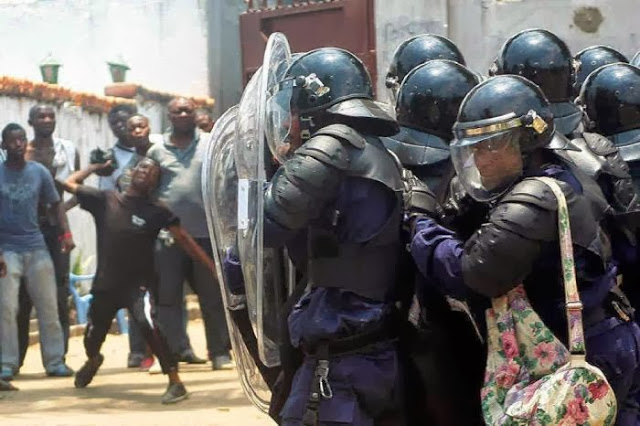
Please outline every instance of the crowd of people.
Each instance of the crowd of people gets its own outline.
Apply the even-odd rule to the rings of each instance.
[[[70,253],[75,247],[66,212],[77,206],[91,213],[95,222],[97,245],[97,268],[91,291],[93,295],[84,340],[88,360],[75,374],[75,387],[82,388],[89,384],[103,360],[100,349],[118,309],[128,307],[130,348],[126,367],[154,371],[159,363],[161,371],[169,376],[170,383],[162,399],[163,403],[177,402],[188,395],[177,373],[178,362],[203,364],[211,360],[213,370],[231,367],[230,346],[220,291],[215,276],[210,243],[205,225],[201,188],[202,154],[213,124],[207,111],[197,110],[192,100],[176,97],[167,105],[171,127],[165,134],[151,134],[149,120],[130,105],[117,105],[108,113],[108,121],[116,142],[110,149],[92,151],[84,169],[80,168],[81,159],[73,142],[53,136],[56,126],[55,108],[45,104],[35,105],[29,112],[28,123],[33,129],[33,140],[28,140],[24,127],[16,123],[7,124],[2,131],[2,162],[0,166],[0,269],[0,390],[17,390],[10,382],[19,374],[27,350],[32,307],[37,317],[43,364],[46,374],[52,377],[74,376],[74,371],[66,362],[70,326],[69,299]],[[184,282],[197,294],[205,323],[208,359],[197,357],[189,342],[184,301]],[[98,187],[83,185],[84,180],[92,174],[98,175]]]
[[[631,61],[611,47],[594,45],[573,55],[564,41],[550,31],[535,29],[516,33],[504,43],[486,76],[468,68],[458,47],[445,37],[426,34],[409,38],[397,48],[386,77],[391,104],[374,101],[372,80],[363,62],[346,50],[328,47],[292,54],[282,33],[270,36],[263,65],[248,85],[239,104],[219,120],[236,120],[230,132],[221,131],[186,98],[173,99],[167,106],[172,129],[161,135],[150,135],[149,121],[129,106],[115,106],[108,118],[117,142],[109,151],[95,150],[83,170],[73,143],[54,138],[55,110],[46,104],[33,107],[28,117],[35,139],[28,141],[23,127],[11,122],[1,132],[6,158],[0,166],[0,315],[2,380],[13,380],[23,363],[31,305],[37,310],[45,372],[52,377],[74,375],[65,358],[68,329],[68,256],[74,245],[65,212],[77,205],[91,214],[96,223],[98,262],[84,342],[87,360],[75,374],[75,387],[84,388],[92,381],[104,359],[100,350],[117,309],[128,308],[130,323],[129,367],[149,367],[155,356],[170,381],[162,403],[174,403],[188,396],[177,371],[178,362],[203,363],[191,348],[184,321],[183,284],[186,280],[199,297],[213,369],[229,367],[231,339],[244,389],[251,395],[258,374],[271,394],[269,413],[279,425],[383,425],[640,424],[640,329],[635,312],[640,303],[640,52]],[[237,194],[237,218],[216,217],[203,202],[202,177],[228,135],[236,142],[228,160],[216,166],[228,188],[212,185],[213,190]],[[92,173],[100,176],[98,189],[83,184]],[[231,238],[214,238],[217,227],[233,234]],[[240,197],[253,187],[260,201]],[[9,382],[0,382],[3,390],[15,389]],[[223,297],[230,312],[227,325]]]
[[[640,53],[631,61],[609,46],[592,46],[573,55],[564,41],[547,30],[535,29],[519,32],[506,40],[486,76],[468,68],[457,45],[443,37],[428,34],[412,37],[398,46],[385,79],[392,105],[374,101],[372,82],[364,64],[348,50],[327,47],[292,55],[282,33],[270,36],[263,64],[246,88],[238,108],[219,120],[235,120],[235,158],[218,174],[238,177],[214,183],[241,186],[248,176],[246,160],[257,141],[264,140],[266,156],[261,229],[242,222],[247,213],[238,194],[238,236],[219,243],[226,291],[235,304],[229,327],[241,340],[234,349],[249,354],[271,393],[269,415],[281,425],[393,425],[640,424],[640,329],[637,323],[640,213]],[[282,279],[277,257],[265,250],[284,250],[296,269],[294,285]],[[254,241],[264,241],[264,270],[256,266]],[[247,376],[246,392],[257,400],[259,383]],[[253,132],[252,122],[263,113],[264,134]],[[224,149],[226,135],[222,128],[211,141]],[[263,306],[256,319],[252,306]],[[274,335],[270,325],[282,325]]]

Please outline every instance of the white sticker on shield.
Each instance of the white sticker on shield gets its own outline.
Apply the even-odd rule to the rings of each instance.
[[[247,230],[249,225],[249,179],[238,179],[238,196],[237,201],[238,205],[237,207],[238,227],[239,230]]]

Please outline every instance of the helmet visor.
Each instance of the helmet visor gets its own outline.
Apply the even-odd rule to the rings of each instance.
[[[523,134],[521,129],[514,129],[488,135],[483,138],[465,139],[454,139],[450,146],[452,160],[459,179],[469,194],[478,201],[485,202],[496,198],[508,190],[523,173],[523,162],[520,147],[520,141]]]
[[[269,95],[266,104],[266,125],[265,130],[268,145],[272,154],[281,164],[291,157],[296,148],[293,143],[294,135],[292,131],[295,125],[294,120],[297,120],[290,107],[293,91],[293,84],[285,84],[292,81],[285,80],[278,87],[275,93]]]

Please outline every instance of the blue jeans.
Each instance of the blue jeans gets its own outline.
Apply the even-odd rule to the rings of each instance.
[[[23,278],[28,293],[36,310],[39,330],[43,366],[47,372],[53,371],[64,363],[64,343],[62,329],[58,318],[57,291],[53,264],[47,248],[43,248],[31,251],[21,252],[4,251],[4,258],[7,265],[7,274],[4,278],[0,278],[0,300],[2,361],[2,367],[17,370],[19,366],[19,351],[17,321],[21,280]]]

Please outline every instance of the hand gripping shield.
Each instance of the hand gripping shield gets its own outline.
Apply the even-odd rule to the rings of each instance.
[[[236,168],[238,175],[237,210],[238,246],[245,286],[250,319],[255,331],[260,359],[265,366],[272,367],[279,365],[279,312],[286,296],[286,276],[284,257],[281,250],[263,248],[263,193],[266,180],[266,165],[270,158],[264,158],[267,151],[265,129],[267,92],[269,87],[274,86],[286,70],[291,56],[287,38],[278,32],[269,36],[262,67],[256,72],[244,91],[239,105],[236,126],[236,143],[235,150]]]

